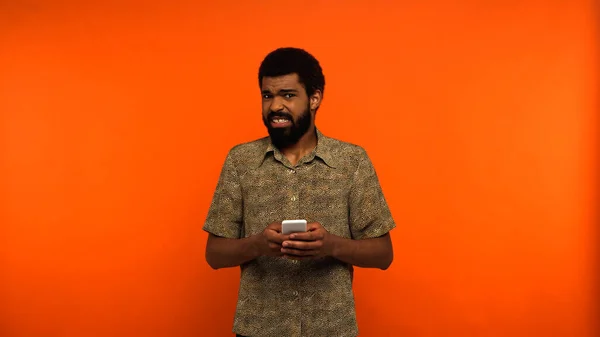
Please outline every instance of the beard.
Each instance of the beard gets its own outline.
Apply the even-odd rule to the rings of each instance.
[[[263,116],[263,123],[267,128],[272,144],[279,149],[281,149],[297,143],[304,134],[309,130],[312,123],[312,116],[310,112],[310,106],[308,106],[299,117],[297,121],[294,121],[293,117],[289,114],[284,112],[278,112],[270,111],[266,117]],[[283,128],[275,128],[271,126],[270,120],[275,117],[284,117],[290,120],[291,124],[290,126]]]

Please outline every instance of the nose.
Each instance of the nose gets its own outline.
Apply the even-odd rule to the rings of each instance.
[[[284,107],[283,100],[282,98],[278,96],[274,96],[272,100],[271,101],[270,110],[276,112],[282,111]]]

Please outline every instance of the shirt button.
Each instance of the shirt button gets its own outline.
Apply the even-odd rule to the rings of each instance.
[[[299,292],[298,294],[298,291],[293,291],[292,295],[293,293],[293,296],[298,296]]]
[[[296,196],[292,196],[291,199],[292,201],[296,201],[297,199],[297,197]]]
[[[293,174],[297,172],[296,171],[292,169],[289,169],[288,172],[289,174]]]

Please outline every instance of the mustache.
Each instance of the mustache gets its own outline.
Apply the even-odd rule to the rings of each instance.
[[[294,121],[293,117],[289,114],[284,112],[279,112],[271,111],[267,116],[268,119],[271,119],[277,117],[283,117],[288,119],[293,122]]]

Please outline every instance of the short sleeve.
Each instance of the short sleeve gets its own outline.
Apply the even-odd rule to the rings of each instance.
[[[387,233],[395,227],[395,223],[393,219],[379,182],[375,169],[366,151],[362,150],[360,155],[358,167],[353,177],[353,182],[349,196],[349,218],[351,234],[354,239],[362,239],[379,237]]]
[[[227,156],[222,168],[203,229],[204,230],[217,236],[229,238],[240,238],[243,219],[243,206],[241,186],[231,151],[230,151]]]

